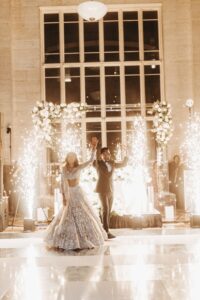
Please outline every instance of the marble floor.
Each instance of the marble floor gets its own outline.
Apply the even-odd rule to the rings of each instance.
[[[76,251],[48,251],[43,244],[43,237],[44,231],[39,231],[32,233],[9,232],[0,233],[0,299],[40,300],[134,300],[200,300],[200,229],[194,229],[184,226],[175,228],[169,225],[162,228],[136,230],[128,229],[112,230],[117,235],[116,239],[107,241],[102,248],[89,250]]]

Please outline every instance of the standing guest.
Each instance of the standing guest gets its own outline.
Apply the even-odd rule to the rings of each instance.
[[[175,194],[176,196],[176,207],[179,209],[184,209],[184,167],[180,160],[180,159],[179,155],[176,155],[172,158],[174,159],[170,162],[169,163],[169,191]]]
[[[93,162],[96,156],[96,151],[97,141],[93,141],[92,148],[93,146],[92,153],[90,160],[84,163],[79,164],[76,153],[71,152],[66,156],[65,165],[63,169],[61,181],[61,189],[63,196],[63,207],[48,227],[45,241],[48,247],[69,250],[92,248],[103,245],[105,240],[107,239],[107,235],[103,228],[100,220],[89,203],[88,203],[83,191],[79,184],[80,173],[82,169],[86,167]]]
[[[101,203],[101,209],[103,226],[108,235],[108,239],[115,238],[115,236],[114,235],[110,233],[109,228],[110,218],[110,214],[112,209],[113,199],[113,174],[114,170],[118,168],[125,167],[127,164],[127,157],[124,158],[123,162],[119,163],[117,163],[113,160],[111,159],[111,155],[109,149],[110,148],[105,147],[101,149],[100,154],[100,160],[95,160],[93,164],[97,171],[98,177],[97,181],[96,190],[95,190],[99,195],[99,196]],[[98,139],[95,137],[92,138],[95,142]]]

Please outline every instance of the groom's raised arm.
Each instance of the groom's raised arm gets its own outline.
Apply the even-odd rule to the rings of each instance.
[[[114,166],[116,169],[119,168],[126,167],[128,162],[128,157],[125,157],[123,161],[121,162],[114,162]]]

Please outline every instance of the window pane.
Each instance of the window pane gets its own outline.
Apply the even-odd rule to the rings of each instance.
[[[146,20],[150,20],[154,19],[157,20],[158,18],[158,12],[156,11],[143,11],[143,19]]]
[[[160,67],[158,66],[156,66],[152,68],[152,66],[145,66],[145,89],[146,103],[149,104],[150,104],[157,100],[160,100],[161,96],[160,95]]]
[[[124,28],[124,52],[125,60],[128,61],[135,60],[139,60],[139,42],[138,27],[138,23],[137,19],[134,21],[136,17],[137,16],[137,12],[136,15],[131,12],[130,12],[128,16],[127,13],[128,12],[124,13],[124,20],[123,24]]]
[[[85,60],[86,62],[99,61],[99,33],[98,22],[84,22],[84,44],[85,56]]]
[[[119,39],[118,26],[118,22],[117,22],[111,21],[113,22],[104,22],[104,53],[105,61],[118,61],[119,59]]]
[[[88,67],[86,68],[85,69],[85,75],[88,76],[100,76],[100,71],[99,67]]]
[[[45,82],[46,100],[48,102],[52,102],[55,104],[60,104],[60,69],[56,68],[51,68],[53,69],[46,69],[45,72]]]
[[[105,67],[105,79],[106,99],[106,105],[113,107],[113,108],[118,106],[119,104],[120,106],[120,71],[119,67]],[[114,108],[113,111],[107,111],[106,114],[108,116],[117,116],[121,115],[121,111],[114,111]]]
[[[65,71],[65,95],[66,103],[68,104],[72,102],[76,102],[80,103],[80,69],[78,68],[66,68]]]
[[[59,24],[57,23],[45,23],[44,26],[44,45],[45,59],[45,63],[58,63],[60,60],[59,51],[60,53],[59,38]]]
[[[45,77],[54,77],[59,78],[60,76],[60,69],[58,68],[49,68],[45,69]]]
[[[65,62],[78,62],[79,60],[79,27],[78,23],[65,23],[64,26],[64,30],[65,50],[64,48],[65,54]]]
[[[125,83],[126,103],[126,112],[127,116],[131,116],[140,113],[141,109],[140,104],[140,77],[139,66],[126,66],[125,69]]]
[[[99,67],[93,67],[89,68],[85,68],[85,89],[86,103],[89,105],[93,106],[92,110],[93,110],[94,106],[100,106],[100,71]],[[96,111],[87,112],[87,117],[96,117],[101,115],[100,112]]]
[[[86,124],[86,130],[89,132],[101,132],[101,123],[99,122],[90,122]]]
[[[106,127],[107,131],[120,131],[121,129],[121,123],[119,122],[107,122]]]
[[[107,147],[109,148],[112,155],[113,156],[115,157],[116,153],[116,150],[117,144],[121,143],[121,123],[119,122],[107,122],[106,126],[107,132]]]
[[[134,20],[138,20],[138,12],[134,11],[130,11],[130,13],[128,10],[127,12],[123,12],[123,19],[129,21]]]
[[[109,12],[104,16],[103,20],[105,21],[108,20],[106,21],[118,20],[118,12]]]
[[[158,59],[159,59],[159,49],[158,30],[158,21],[156,20],[144,20],[143,22],[143,26],[144,44],[144,56],[145,60]]]
[[[133,122],[131,121],[127,121],[126,124],[126,130],[127,134],[128,134],[133,131],[134,127],[133,129]]]
[[[45,14],[44,17],[44,22],[47,23],[59,22],[59,15],[57,14]]]
[[[78,14],[74,13],[66,13],[68,14],[64,14],[64,22],[74,22],[72,21],[78,22]]]

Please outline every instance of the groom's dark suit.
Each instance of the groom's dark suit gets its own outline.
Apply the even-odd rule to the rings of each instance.
[[[98,174],[98,178],[95,192],[99,193],[99,197],[101,202],[102,210],[102,218],[103,226],[106,232],[110,231],[109,230],[109,227],[110,215],[112,207],[113,201],[113,172],[116,168],[120,168],[126,166],[127,162],[127,158],[125,158],[122,163],[117,163],[112,160],[110,160],[106,162],[103,160],[97,160],[94,162],[94,166],[96,169]]]

